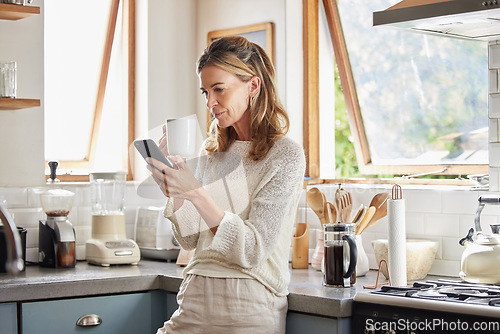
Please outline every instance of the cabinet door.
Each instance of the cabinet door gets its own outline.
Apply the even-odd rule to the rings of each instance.
[[[2,303],[0,306],[0,332],[7,334],[18,334],[17,327],[17,307],[16,303]]]
[[[286,327],[286,333],[289,334],[315,333],[336,334],[347,334],[351,333],[351,318],[331,318],[300,313],[298,312],[289,311],[287,314]]]
[[[35,333],[40,334],[46,333],[55,334],[85,333],[92,334],[126,334],[153,333],[151,317],[152,292],[131,294],[60,300],[22,303],[22,333],[29,334]],[[82,315],[95,314],[102,318],[102,323],[96,326],[88,327],[80,327],[75,324]]]

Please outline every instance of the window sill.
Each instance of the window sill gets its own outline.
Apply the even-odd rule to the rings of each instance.
[[[432,188],[446,186],[457,187],[463,190],[478,190],[487,191],[489,186],[484,186],[478,185],[478,183],[469,179],[415,179],[393,178],[369,179],[371,178],[355,178],[351,179],[312,179],[304,181],[304,186],[323,184],[348,184],[367,185],[372,186],[376,185],[385,188],[393,187],[395,184],[409,186],[423,186],[426,188]]]

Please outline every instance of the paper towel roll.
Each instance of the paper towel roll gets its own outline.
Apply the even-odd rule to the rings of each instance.
[[[406,256],[406,240],[405,217],[405,199],[389,199],[387,204],[388,214],[388,265],[390,281],[392,286],[407,286]]]

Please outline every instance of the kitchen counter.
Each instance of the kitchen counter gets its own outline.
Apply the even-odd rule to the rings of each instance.
[[[18,302],[90,296],[137,292],[158,289],[176,293],[182,281],[182,268],[173,263],[145,260],[141,260],[137,266],[121,265],[112,266],[108,268],[90,265],[86,262],[77,262],[76,268],[64,269],[43,268],[36,265],[28,265],[25,271],[16,276],[10,276],[6,274],[0,274],[0,302]],[[294,311],[330,317],[350,317],[352,307],[352,300],[356,292],[364,290],[362,285],[374,285],[376,278],[376,271],[371,271],[364,277],[358,277],[355,286],[350,288],[334,288],[322,286],[322,273],[312,269],[290,269],[292,276],[289,288],[289,310]]]

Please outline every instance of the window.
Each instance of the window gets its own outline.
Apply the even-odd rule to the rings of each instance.
[[[410,174],[440,171],[444,174],[459,174],[486,173],[488,160],[488,112],[487,107],[488,79],[487,42],[446,38],[372,26],[372,13],[389,7],[397,1],[377,0],[368,2],[357,0],[323,0],[330,28],[347,108],[351,130],[355,143],[357,159],[361,174]]]
[[[134,1],[106,0],[52,0],[45,3],[44,10],[45,58],[45,156],[47,160],[60,160],[58,178],[66,180],[87,180],[89,172],[93,170],[128,170],[128,147],[133,134],[133,105],[130,101],[133,96],[133,65],[133,42],[134,38],[133,29]]]

